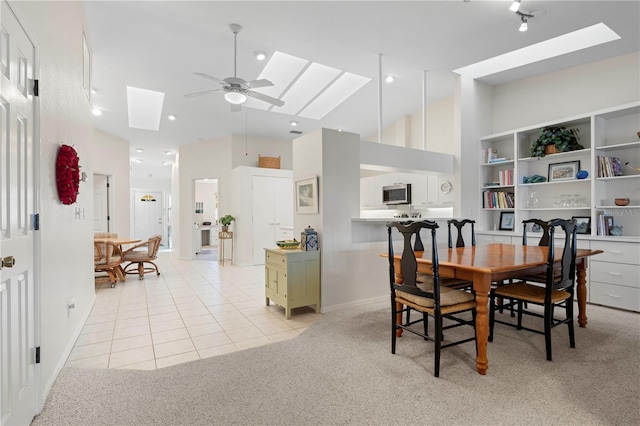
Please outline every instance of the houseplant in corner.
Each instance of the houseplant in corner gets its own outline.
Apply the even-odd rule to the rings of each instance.
[[[563,152],[585,149],[579,142],[579,129],[575,128],[568,129],[562,125],[558,127],[545,127],[540,130],[538,137],[532,145],[530,153],[532,157],[537,157],[541,158],[548,154]]]
[[[232,215],[226,214],[228,215],[222,216],[219,220],[222,226],[221,229],[222,232],[228,232],[228,228],[229,226],[235,219]]]

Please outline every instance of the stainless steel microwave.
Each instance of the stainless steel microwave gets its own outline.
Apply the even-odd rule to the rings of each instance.
[[[385,205],[411,204],[411,184],[393,184],[395,185],[383,186],[382,189],[382,198]]]

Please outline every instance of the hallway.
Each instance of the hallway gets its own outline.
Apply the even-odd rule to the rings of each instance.
[[[142,282],[134,275],[128,275],[126,281],[111,288],[109,284],[96,285],[96,303],[67,361],[66,366],[89,368],[121,368],[151,370],[267,344],[295,337],[321,316],[308,307],[295,309],[291,320],[285,320],[283,308],[273,305],[265,306],[263,265],[242,268],[209,260],[180,261],[169,252],[159,252],[158,264],[162,275],[147,274]]]

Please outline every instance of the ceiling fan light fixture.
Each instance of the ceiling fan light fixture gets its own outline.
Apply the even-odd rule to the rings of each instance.
[[[243,103],[247,101],[247,96],[244,94],[240,92],[236,91],[230,91],[226,93],[225,93],[224,97],[229,103],[238,105]]]

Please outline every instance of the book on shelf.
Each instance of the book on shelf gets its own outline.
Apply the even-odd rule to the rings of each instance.
[[[597,234],[602,236],[606,236],[611,235],[610,232],[611,228],[615,225],[613,216],[604,214],[602,213],[598,213],[597,218]]]
[[[597,167],[598,177],[614,177],[623,175],[622,170],[620,158],[616,157],[608,157],[598,156]]]
[[[496,158],[489,160],[489,164],[491,164],[505,162],[507,161],[507,158],[505,157],[499,157],[501,158]]]
[[[515,205],[515,198],[514,193],[510,192],[498,191],[483,191],[483,208],[496,209],[513,208]]]
[[[502,186],[509,186],[513,185],[513,171],[514,170],[511,169],[507,170],[502,170],[498,172],[499,180],[499,185]]]
[[[483,164],[487,164],[489,163],[496,158],[497,158],[497,149],[492,147],[491,148],[487,148],[482,150],[482,162]]]

